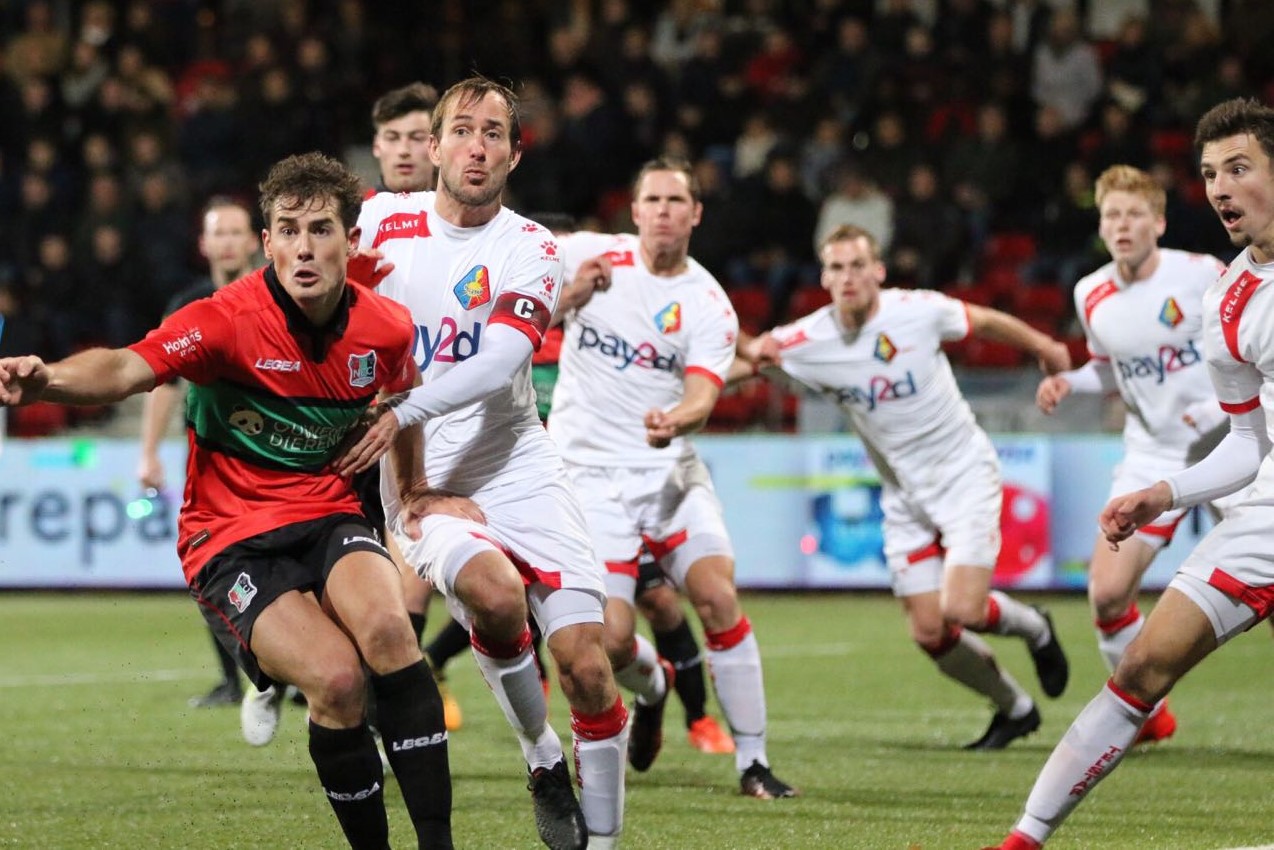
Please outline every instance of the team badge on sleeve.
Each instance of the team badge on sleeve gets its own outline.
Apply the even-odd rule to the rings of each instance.
[[[899,351],[885,333],[880,333],[877,338],[873,355],[876,359],[886,363],[890,363]]]
[[[491,297],[489,274],[488,268],[482,264],[474,267],[453,287],[453,291],[462,307],[466,310],[472,310],[489,302]]]
[[[1174,298],[1169,297],[1164,303],[1159,316],[1159,321],[1170,328],[1175,327],[1184,321],[1184,315]]]
[[[348,361],[350,373],[349,381],[351,386],[361,388],[371,385],[375,381],[376,359],[376,354],[373,350],[363,354],[351,354]]]
[[[654,318],[656,328],[663,334],[675,333],[681,329],[682,317],[682,308],[680,302],[672,302],[656,314]]]

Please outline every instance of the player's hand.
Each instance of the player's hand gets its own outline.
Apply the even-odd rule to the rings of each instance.
[[[665,411],[656,408],[648,411],[644,417],[644,423],[646,430],[646,441],[651,447],[659,449],[666,448],[678,434],[677,424]]]
[[[402,506],[400,514],[404,530],[411,539],[417,540],[421,537],[420,524],[424,517],[431,515],[446,515],[468,520],[486,525],[486,516],[477,504],[469,498],[459,494],[439,489],[430,488],[426,483],[412,488],[401,496]]]
[[[33,355],[16,357],[0,358],[0,405],[15,407],[33,403],[39,399],[47,387],[51,378],[51,372],[43,360]]]
[[[165,469],[156,454],[143,454],[140,460],[137,471],[137,476],[140,484],[143,489],[163,490],[165,483]]]
[[[1052,375],[1042,379],[1037,389],[1036,400],[1037,407],[1046,414],[1054,413],[1059,403],[1070,394],[1072,388],[1068,380],[1058,375]]]
[[[612,267],[607,255],[600,255],[584,261],[578,268],[573,278],[567,285],[562,297],[568,309],[577,309],[585,305],[596,292],[603,292],[609,289],[612,283]]]
[[[1099,518],[1099,525],[1107,540],[1116,548],[1119,542],[1128,538],[1139,528],[1152,521],[1172,506],[1172,493],[1166,482],[1160,481],[1150,487],[1113,498],[1102,511]]]
[[[744,346],[743,355],[759,369],[770,367],[777,367],[781,365],[781,348],[778,342],[770,333],[766,332],[754,338]]]
[[[395,266],[392,262],[381,263],[384,257],[383,252],[375,249],[360,249],[353,250],[348,256],[346,274],[347,278],[368,288],[376,288],[384,278],[394,270]]]
[[[1039,353],[1038,360],[1041,370],[1048,375],[1054,375],[1071,369],[1071,360],[1068,348],[1061,342],[1051,339]]]
[[[348,477],[366,470],[376,463],[392,445],[399,431],[398,421],[389,404],[378,403],[369,407],[349,433],[337,451],[332,462],[332,469],[336,474]]]

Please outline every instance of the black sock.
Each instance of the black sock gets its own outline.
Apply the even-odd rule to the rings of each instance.
[[[441,697],[436,684],[425,662],[420,661],[392,673],[370,676],[378,706],[378,730],[417,834],[419,847],[435,850],[452,849],[451,823],[452,795],[447,738]]]
[[[706,688],[700,649],[688,622],[684,618],[679,626],[668,632],[654,632],[654,640],[658,654],[673,664],[676,670],[674,688],[684,707],[687,726],[706,715]]]
[[[454,619],[449,619],[448,623],[435,636],[432,642],[425,648],[425,652],[429,659],[435,671],[440,673],[446,665],[453,657],[470,648],[470,637],[468,631]]]
[[[383,797],[383,771],[373,738],[366,724],[350,729],[333,729],[320,726],[311,721],[309,725],[309,751],[316,768],[321,785],[349,843],[356,850],[388,850],[388,826]]]
[[[417,613],[409,612],[409,618],[418,643],[420,642],[426,625],[427,615],[424,613]]]
[[[229,653],[217,638],[216,634],[209,627],[209,631],[222,672],[223,680],[226,684],[234,686],[236,690],[240,690],[239,674],[235,658]]]

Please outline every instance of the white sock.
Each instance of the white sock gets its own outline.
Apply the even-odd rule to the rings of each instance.
[[[590,846],[606,846],[606,842],[594,843],[592,836],[618,837],[623,825],[627,752],[629,732],[627,711],[621,698],[611,708],[599,715],[585,717],[571,711],[571,722],[581,806],[590,837]]]
[[[1116,693],[1109,682],[1076,718],[1043,767],[1027,800],[1025,813],[1014,828],[1037,841],[1044,842],[1096,784],[1116,767],[1133,743],[1149,712]]]
[[[744,637],[727,648],[715,646],[709,636],[706,658],[719,703],[736,741],[736,767],[741,773],[755,760],[768,767],[766,748],[766,707],[761,660],[757,641],[749,626]]]
[[[1014,599],[1000,591],[996,590],[989,593],[989,600],[999,611],[999,620],[991,629],[995,634],[1021,637],[1025,639],[1032,648],[1037,649],[1045,645],[1050,637],[1048,623],[1038,610]]]
[[[1113,672],[1130,644],[1141,630],[1146,619],[1137,611],[1135,618],[1126,624],[1108,631],[1099,622],[1097,632],[1098,648],[1109,671]]]
[[[1028,713],[1033,704],[1031,697],[1006,671],[1000,668],[990,647],[979,636],[963,628],[957,641],[946,651],[934,659],[941,672],[974,691],[987,697],[999,711],[1006,713],[1010,718],[1017,719]]]
[[[636,651],[633,661],[614,673],[616,681],[620,686],[635,693],[639,702],[646,705],[657,703],[666,693],[667,683],[663,668],[658,662],[657,651],[651,642],[642,635],[635,635],[634,640]]]
[[[565,757],[561,743],[555,732],[547,724],[547,704],[533,656],[529,648],[513,658],[497,659],[475,649],[473,655],[483,676],[519,740],[528,766],[532,770],[542,767],[550,767]]]

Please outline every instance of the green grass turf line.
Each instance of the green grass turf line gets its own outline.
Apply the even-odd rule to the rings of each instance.
[[[979,847],[996,842],[1015,819],[1036,773],[1057,738],[1105,679],[1081,596],[1046,597],[1073,663],[1071,688],[1059,701],[1041,700],[1042,730],[1000,754],[971,754],[958,747],[982,733],[990,708],[939,676],[930,661],[910,644],[896,601],[879,594],[744,595],[744,604],[760,641],[766,665],[770,758],[777,774],[803,789],[803,798],[767,803],[739,797],[732,757],[695,753],[685,741],[679,705],[669,706],[665,751],[648,774],[630,774],[624,848],[944,850]],[[302,709],[287,705],[278,739],[262,750],[241,743],[235,709],[189,709],[186,700],[216,680],[206,632],[192,602],[181,594],[4,594],[0,599],[0,706],[5,738],[0,747],[0,848],[343,848],[339,830],[317,786],[307,752]],[[1271,784],[1274,650],[1269,629],[1261,626],[1227,646],[1181,684],[1172,699],[1180,724],[1176,739],[1132,754],[1114,777],[1100,786],[1050,843],[1050,850],[1102,847],[1190,850],[1266,844],[1274,840]],[[450,683],[465,712],[465,727],[451,736],[457,846],[469,848],[538,848],[519,750],[470,659],[461,656],[449,667]],[[1031,692],[1039,692],[1021,642],[991,638],[1000,659]],[[394,846],[413,846],[405,811],[392,780],[387,788]],[[550,718],[569,748],[568,708],[555,687]],[[435,603],[430,631],[442,624],[442,607]]]

